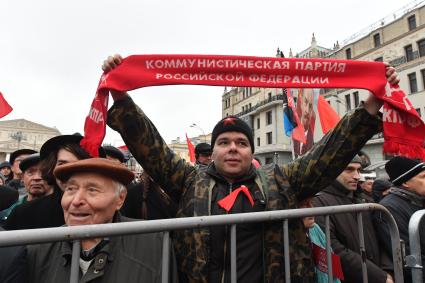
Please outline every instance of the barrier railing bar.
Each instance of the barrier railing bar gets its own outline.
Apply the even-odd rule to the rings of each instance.
[[[289,242],[288,223],[288,219],[285,219],[283,222],[283,230],[284,250],[284,258],[285,278],[285,282],[291,282],[290,279],[290,266],[289,247]]]
[[[409,233],[409,241],[410,249],[409,254],[406,259],[407,266],[411,268],[412,282],[423,282],[423,268],[421,251],[420,236],[420,223],[422,218],[425,214],[425,210],[419,210],[414,213],[411,217],[409,223],[408,229]]]
[[[360,251],[360,253],[362,261],[362,275],[363,283],[367,283],[368,282],[367,269],[366,260],[367,260],[365,244],[364,237],[363,224],[362,213],[358,211],[357,216],[357,221],[359,237]]]
[[[197,228],[215,226],[237,224],[260,222],[280,221],[283,219],[291,219],[330,214],[349,213],[356,213],[362,211],[378,210],[384,212],[389,221],[391,240],[393,253],[394,273],[395,282],[403,282],[403,270],[400,245],[400,239],[397,226],[394,219],[387,209],[379,204],[368,203],[366,204],[359,204],[325,207],[296,209],[234,214],[207,216],[145,221],[138,221],[92,225],[24,230],[14,231],[5,231],[0,233],[0,246],[14,246],[19,245],[63,241],[101,237],[110,237],[124,235],[148,233]]]
[[[170,271],[169,265],[170,257],[169,259],[170,253],[170,238],[169,233],[167,230],[163,235],[163,240],[162,259],[162,270],[161,279],[162,283],[168,283],[169,281],[169,269]]]
[[[70,279],[70,283],[78,283],[79,281],[79,270],[80,272],[79,262],[81,250],[81,241],[79,240],[74,240],[72,246],[72,257],[71,262]]]
[[[231,261],[231,281],[232,283],[236,283],[237,281],[237,265],[236,261],[237,257],[236,234],[236,225],[231,225],[230,231],[230,235],[231,239],[230,238],[231,244],[231,253],[230,257]]]
[[[13,246],[25,244],[32,244],[99,237],[110,237],[114,236],[158,232],[198,228],[212,226],[217,226],[257,222],[280,221],[285,218],[290,219],[329,214],[350,213],[354,213],[364,210],[383,210],[389,213],[383,206],[376,204],[369,203],[363,204],[310,208],[295,209],[245,213],[181,218],[145,221],[137,221],[77,226],[36,229],[13,231],[4,231],[0,233],[0,246]]]
[[[394,275],[394,282],[399,283],[404,282],[403,269],[402,250],[401,252],[400,238],[398,228],[394,218],[390,212],[384,207],[380,207],[382,205],[376,204],[374,205],[380,206],[379,210],[383,212],[388,221],[387,222],[389,225],[389,229],[391,240],[391,244],[393,257]]]
[[[328,273],[328,283],[333,283],[333,274],[332,257],[331,248],[330,229],[330,219],[329,215],[326,215],[325,218],[325,225],[326,245],[326,249]]]

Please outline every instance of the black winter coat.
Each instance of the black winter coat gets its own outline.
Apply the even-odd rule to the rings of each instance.
[[[399,229],[400,239],[404,241],[406,249],[406,255],[410,254],[408,227],[411,216],[417,211],[425,208],[424,198],[417,195],[402,188],[392,188],[389,194],[380,201],[380,204],[387,208],[393,216]],[[392,254],[389,227],[387,220],[379,210],[374,213],[374,222],[378,235],[380,241],[388,254]],[[422,266],[425,262],[425,218],[422,218],[419,229],[422,255]],[[405,282],[412,282],[411,275],[411,270],[406,268],[404,274]],[[424,281],[425,279],[425,272],[424,274]]]
[[[26,282],[26,267],[25,260],[26,250],[24,246],[14,246],[10,247],[0,247],[0,283],[19,283]],[[0,227],[0,233],[4,230]]]
[[[9,216],[4,226],[4,229],[9,230],[33,229],[40,228],[59,227],[65,224],[64,219],[63,210],[61,206],[61,200],[62,194],[60,189],[55,189],[53,193],[47,196],[28,202],[15,207]]]
[[[362,282],[362,258],[360,254],[360,243],[358,230],[357,217],[355,213],[350,214],[338,214],[330,215],[330,229],[331,245],[335,253],[340,257],[345,279],[344,282],[354,282],[352,283]],[[387,273],[384,269],[390,269],[391,267],[388,255],[382,253],[382,249],[380,249],[372,221],[370,213],[362,212],[365,245],[366,251],[368,279],[369,282],[380,283],[386,283]],[[313,207],[319,207],[354,204],[366,202],[360,198],[357,192],[351,193],[337,181],[333,181],[332,185],[317,194],[313,200]],[[316,221],[325,232],[325,216],[317,216]]]

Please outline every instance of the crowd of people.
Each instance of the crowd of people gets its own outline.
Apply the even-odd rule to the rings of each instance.
[[[211,144],[201,143],[195,149],[196,163],[192,165],[179,157],[168,147],[151,121],[125,92],[110,91],[115,103],[108,112],[108,125],[120,134],[133,155],[145,171],[137,183],[134,174],[124,166],[125,158],[120,150],[111,146],[99,147],[99,157],[91,157],[80,145],[82,136],[78,134],[57,136],[47,141],[38,152],[27,149],[20,149],[11,154],[10,159],[0,164],[0,213],[2,230],[13,230],[123,222],[129,221],[228,214],[376,202],[383,205],[394,215],[403,241],[408,244],[407,226],[412,213],[424,208],[425,186],[425,166],[423,162],[403,157],[394,157],[385,165],[390,179],[381,180],[364,171],[364,160],[358,154],[369,139],[382,130],[381,101],[371,95],[358,108],[344,116],[337,125],[308,151],[292,162],[281,166],[274,164],[260,166],[254,155],[254,140],[251,128],[242,120],[233,116],[222,118],[212,130]],[[82,240],[79,264],[81,282],[161,282],[162,233],[86,239]],[[364,212],[362,216],[366,252],[361,255],[356,214],[339,214],[329,216],[335,282],[362,282],[362,261],[366,261],[369,282],[393,283],[393,268],[388,221],[380,212],[372,213]],[[217,226],[173,231],[170,253],[170,282],[230,282],[230,233],[228,227]],[[241,224],[237,226],[237,282],[284,282],[285,263],[282,224],[278,221],[273,222]],[[0,282],[64,282],[69,280],[71,265],[72,243],[65,241],[45,244],[0,248]],[[326,246],[325,218],[321,216],[289,220],[289,249],[291,282],[328,282],[326,265],[321,257]],[[105,60],[102,69],[107,72],[119,65],[123,59],[117,54]],[[387,66],[386,74],[389,84],[397,84],[399,80],[394,68]],[[421,241],[425,239],[425,225],[421,230]],[[410,271],[406,270],[405,277],[408,283]]]

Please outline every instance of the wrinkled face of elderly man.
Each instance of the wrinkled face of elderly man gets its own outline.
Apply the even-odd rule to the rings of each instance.
[[[69,178],[64,185],[64,192],[61,203],[64,213],[65,223],[70,226],[77,225],[99,224],[112,222],[115,212],[119,210],[123,204],[127,193],[125,186],[103,175],[90,172],[76,173]]]

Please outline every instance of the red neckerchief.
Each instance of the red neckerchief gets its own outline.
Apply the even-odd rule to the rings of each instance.
[[[240,192],[241,192],[246,195],[252,206],[254,206],[254,202],[252,197],[247,187],[243,185],[241,185],[241,186],[233,191],[228,195],[222,199],[218,201],[218,205],[224,209],[228,212],[231,210]]]
[[[85,134],[81,144],[93,157],[98,155],[97,150],[101,144],[106,132],[106,120],[109,89],[120,91],[128,91],[143,87],[151,86],[184,84],[251,87],[286,88],[290,87],[305,88],[353,88],[368,89],[377,97],[385,102],[384,113],[384,152],[425,160],[424,138],[425,132],[425,125],[405,94],[396,86],[395,90],[389,89],[385,73],[385,65],[380,62],[372,62],[348,60],[337,60],[313,58],[280,58],[241,56],[198,55],[134,55],[126,58],[118,67],[101,77],[96,96],[85,122]]]

